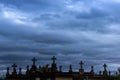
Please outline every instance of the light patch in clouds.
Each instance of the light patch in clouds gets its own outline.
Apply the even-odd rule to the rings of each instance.
[[[15,25],[13,24],[17,25],[21,25],[22,28],[22,26],[31,27],[39,27],[40,25],[39,23],[33,22],[32,21],[32,17],[33,15],[32,14],[28,14],[24,12],[18,10],[18,9],[6,7],[4,6],[2,6],[1,9],[1,15],[3,16],[0,16],[7,20],[11,22],[9,23],[13,23],[11,24]],[[41,23],[42,27],[43,25]]]
[[[71,11],[82,12],[80,13],[85,12],[89,13],[90,11],[90,7],[87,7],[84,3],[80,2],[76,4],[70,4],[66,5],[67,9]]]

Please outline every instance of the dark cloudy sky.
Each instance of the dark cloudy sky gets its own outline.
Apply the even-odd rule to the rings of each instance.
[[[103,70],[102,66],[104,63],[108,64],[108,69],[115,70],[119,67],[120,67],[120,27],[120,0],[0,0],[0,68],[0,72],[4,72],[6,68],[6,66],[11,66],[12,63],[17,63],[19,68],[21,65],[24,69],[27,64],[31,66],[31,62],[30,59],[35,56],[38,60],[37,64],[38,63],[39,65],[43,65],[51,62],[50,58],[54,55],[57,57],[57,61],[58,65],[63,65],[65,70],[69,70],[66,68],[70,65],[68,64],[73,64],[74,70],[78,70],[79,68],[79,61],[82,60],[85,62],[85,66],[86,70],[90,70],[90,66],[94,65],[96,70]]]

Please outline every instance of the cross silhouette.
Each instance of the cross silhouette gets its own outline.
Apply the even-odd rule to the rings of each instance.
[[[21,66],[19,69],[19,74],[22,74],[21,70],[22,70]]]
[[[50,59],[53,60],[53,65],[55,63],[56,57],[54,56]]]
[[[91,70],[95,69],[94,68],[94,66],[91,66]]]
[[[12,67],[15,68],[18,66],[15,64],[13,64]]]
[[[106,71],[106,69],[107,65],[105,64],[102,66],[104,67],[104,71]]]
[[[16,74],[16,69],[17,65],[15,64],[12,65],[13,69],[13,74]]]
[[[70,63],[69,67],[72,69],[72,65]]]
[[[35,63],[37,60],[35,57],[31,60],[33,61],[33,65],[35,65]]]
[[[79,65],[80,63],[80,69],[82,69],[83,63],[84,65],[83,61],[80,61]]]
[[[100,76],[102,72],[100,70],[99,72]]]
[[[109,71],[109,77],[111,75],[111,71]]]
[[[9,67],[7,67],[7,75],[9,75]]]
[[[72,65],[70,63],[69,67],[69,71],[72,72]]]
[[[61,73],[62,71],[62,66],[59,66],[59,69]]]
[[[102,66],[106,68],[108,66],[105,64]]]

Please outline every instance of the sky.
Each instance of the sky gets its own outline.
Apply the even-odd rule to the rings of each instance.
[[[0,0],[0,66],[0,72],[4,74],[7,66],[11,68],[12,70],[11,64],[15,63],[24,70],[26,67],[26,65],[30,65],[32,64],[31,60],[34,56],[38,59],[37,64],[42,66],[46,64],[51,64],[52,61],[50,60],[52,56],[56,56],[57,58],[57,66],[62,65],[64,70],[68,70],[69,65],[72,64],[74,70],[79,70],[79,62],[83,59],[85,71],[86,70],[90,71],[90,66],[94,65],[95,71],[103,70],[103,65],[105,62],[108,66],[107,69],[112,71],[117,70],[118,67],[120,67],[120,53],[119,55],[120,49],[120,14],[119,16],[120,10],[120,0],[64,0]]]

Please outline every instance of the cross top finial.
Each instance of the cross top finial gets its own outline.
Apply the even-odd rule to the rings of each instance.
[[[83,63],[84,65],[83,61],[80,61],[79,65],[80,63],[80,69],[82,69]]]
[[[72,70],[72,65],[70,63],[69,68],[70,73]]]
[[[94,66],[91,66],[92,71],[94,68]]]
[[[108,66],[105,64],[102,66],[104,67],[104,71],[107,71],[106,67]]]
[[[100,74],[103,72],[99,71]]]
[[[83,61],[79,61],[81,62],[78,64],[83,65],[84,64]]]
[[[11,66],[14,68],[18,67],[17,66],[15,63]]]
[[[33,65],[35,65],[35,63],[37,60],[34,56],[32,60],[33,61]]]
[[[107,66],[108,65],[104,64],[103,67],[106,68]]]
[[[9,70],[9,67],[7,67],[7,70]]]
[[[72,68],[72,65],[70,63],[69,67]]]
[[[52,62],[55,63],[56,57],[54,56],[50,59],[54,61]]]

